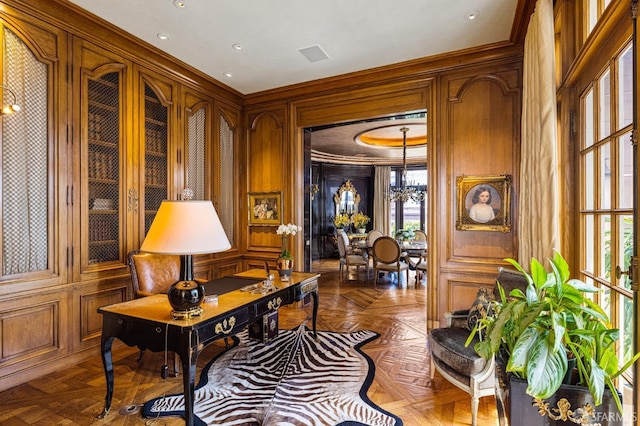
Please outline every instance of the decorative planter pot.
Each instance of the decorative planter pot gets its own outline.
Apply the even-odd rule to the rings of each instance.
[[[294,263],[294,259],[283,259],[279,258],[278,260],[277,258],[277,269],[280,277],[290,277],[292,272]]]
[[[507,393],[501,398],[505,405],[508,422],[506,424],[513,426],[538,426],[579,424],[609,426],[623,426],[623,414],[618,411],[616,403],[609,389],[605,389],[602,405],[596,406],[587,387],[572,385],[562,385],[553,396],[543,401],[537,401],[526,393],[527,381],[509,375]],[[505,424],[501,418],[500,425]],[[499,377],[495,385],[500,383]]]
[[[358,232],[361,234],[365,234],[366,230],[366,228],[358,228]]]

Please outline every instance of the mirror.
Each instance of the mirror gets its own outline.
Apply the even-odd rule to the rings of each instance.
[[[360,201],[360,196],[350,180],[347,180],[338,190],[337,194],[334,195],[334,201],[336,209],[336,216],[345,213],[350,215],[358,212],[358,205]]]

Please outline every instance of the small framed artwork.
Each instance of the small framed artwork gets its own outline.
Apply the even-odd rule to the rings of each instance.
[[[457,213],[456,230],[473,230],[511,232],[510,207],[511,175],[500,175],[498,176],[458,176],[456,180],[457,190]]]
[[[248,194],[249,200],[249,225],[278,225],[281,223],[282,209],[282,197],[281,192],[257,192]]]

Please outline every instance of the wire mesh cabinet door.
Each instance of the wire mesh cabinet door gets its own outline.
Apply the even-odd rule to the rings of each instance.
[[[88,43],[83,43],[77,46],[76,54],[82,58],[79,70],[74,74],[78,76],[77,88],[80,109],[79,138],[80,138],[77,169],[80,176],[80,187],[79,202],[73,201],[80,210],[80,228],[74,231],[74,279],[90,279],[110,273],[126,273],[126,238],[128,209],[133,208],[131,194],[128,190],[130,184],[127,178],[127,145],[130,141],[128,130],[125,104],[127,97],[127,81],[130,65],[125,61]]]

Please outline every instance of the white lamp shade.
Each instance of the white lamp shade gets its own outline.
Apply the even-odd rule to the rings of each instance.
[[[154,253],[184,255],[214,253],[230,249],[231,246],[213,205],[211,201],[169,201],[165,200],[161,204],[159,209],[140,249],[142,251]]]

